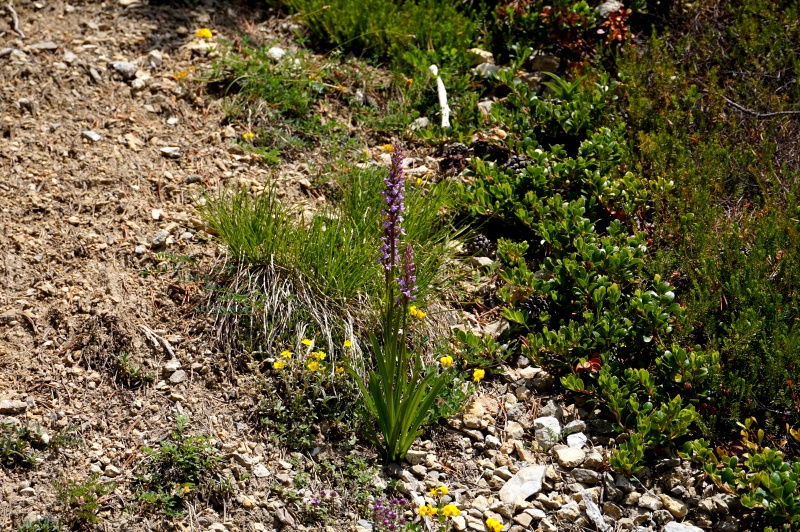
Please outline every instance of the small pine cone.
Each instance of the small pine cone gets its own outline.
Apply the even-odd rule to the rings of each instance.
[[[496,248],[496,244],[484,234],[478,233],[472,240],[465,245],[465,250],[469,255],[482,256],[491,256]]]

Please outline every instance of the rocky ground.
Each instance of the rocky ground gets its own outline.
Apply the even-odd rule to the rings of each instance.
[[[225,123],[221,101],[204,94],[192,77],[209,66],[209,40],[194,38],[201,26],[230,39],[246,33],[260,43],[288,39],[287,23],[238,4],[141,4],[133,0],[66,3],[60,0],[14,3],[14,15],[0,3],[0,258],[0,414],[9,426],[40,426],[46,440],[69,429],[82,443],[42,453],[35,468],[0,468],[0,528],[13,531],[24,520],[59,512],[52,482],[66,478],[82,479],[95,472],[117,483],[115,491],[102,499],[97,528],[216,530],[371,529],[367,516],[344,513],[329,525],[305,526],[274,485],[291,485],[296,474],[314,474],[315,457],[288,455],[257,432],[249,418],[255,398],[247,375],[239,374],[214,342],[213,319],[198,311],[207,274],[224,253],[204,230],[194,208],[202,193],[233,182],[259,189],[272,179],[294,203],[311,203],[303,165],[286,165],[272,169],[234,143],[244,132]],[[493,517],[511,530],[660,530],[739,530],[735,499],[717,492],[696,470],[677,460],[665,460],[635,483],[608,471],[610,424],[571,402],[554,396],[552,377],[523,363],[508,370],[500,382],[488,383],[460,417],[437,430],[411,452],[407,463],[379,475],[376,485],[397,478],[398,488],[418,505],[439,484],[451,489],[442,501],[457,503],[462,513],[452,521],[456,530],[485,530],[485,520]],[[135,476],[144,451],[173,430],[175,412],[190,415],[193,430],[210,436],[226,458],[226,472],[237,479],[231,499],[223,507],[191,507],[182,519],[167,520],[129,510]],[[152,384],[133,389],[122,384],[113,357],[123,353],[157,375]],[[313,484],[299,495],[312,499],[327,487]]]

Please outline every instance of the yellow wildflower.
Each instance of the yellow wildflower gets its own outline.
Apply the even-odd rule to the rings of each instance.
[[[429,516],[433,516],[437,514],[438,510],[438,509],[428,504],[419,507],[418,512],[422,517]]]
[[[278,370],[283,369],[285,366],[285,362],[281,360],[280,360],[273,362],[272,366],[274,368],[272,369]]]
[[[427,315],[427,314],[413,305],[409,307],[409,314],[414,317],[418,319],[424,319]]]
[[[454,361],[453,362],[453,357],[448,355],[440,358],[440,363],[441,363],[443,367],[447,368],[451,367]]]
[[[322,361],[326,358],[326,354],[322,351],[319,351],[311,353],[311,357],[318,361]]]
[[[186,70],[182,70],[173,74],[173,78],[176,80],[180,80],[188,76],[188,72]]]
[[[213,37],[212,32],[207,28],[201,28],[196,32],[195,37],[198,38],[204,38],[209,39]]]
[[[382,151],[390,153],[394,151],[394,146],[391,144],[385,144],[380,147]]]
[[[485,376],[485,371],[482,369],[475,369],[473,373],[473,382],[477,383],[481,381]]]
[[[432,496],[440,497],[448,494],[449,492],[448,488],[444,486],[440,486],[436,488],[431,488],[430,493],[431,497]]]
[[[492,518],[490,518],[486,520],[486,525],[488,529],[492,532],[500,532],[503,528],[504,524]]]
[[[416,186],[421,186],[423,183],[423,181],[420,177],[416,178]]]
[[[309,347],[313,345],[313,341],[309,339],[305,338],[304,337],[301,341],[302,344]]]
[[[311,371],[316,371],[319,369],[320,365],[318,361],[314,360],[312,361],[311,361],[307,364],[307,368]]]
[[[460,511],[457,506],[451,504],[447,504],[442,509],[442,514],[446,517],[454,517],[459,515]]]
[[[191,486],[189,484],[185,484],[183,487],[183,492],[184,494],[188,494],[191,490]]]
[[[243,139],[246,140],[252,140],[254,137],[255,139],[255,134],[251,132],[245,132],[243,135]]]
[[[414,81],[413,78],[406,78],[405,82],[406,82],[407,85],[411,85],[413,82]]]
[[[340,374],[344,372],[344,368],[342,366],[338,366],[335,368],[335,372],[338,374]]]
[[[291,358],[292,354],[289,350],[285,350],[280,353],[280,357],[288,359]]]
[[[352,342],[349,340],[345,340],[343,345],[345,348],[349,348],[352,347]]]

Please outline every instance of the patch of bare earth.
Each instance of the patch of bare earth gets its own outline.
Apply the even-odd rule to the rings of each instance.
[[[212,321],[196,310],[209,268],[220,252],[204,231],[192,205],[203,191],[234,180],[257,187],[274,177],[289,195],[299,195],[301,174],[289,170],[277,175],[231,142],[243,132],[225,124],[220,102],[206,99],[189,80],[211,62],[194,35],[198,27],[212,28],[216,35],[233,36],[249,30],[260,39],[276,38],[257,22],[264,16],[232,3],[147,5],[44,0],[15,2],[19,33],[14,31],[11,13],[0,9],[0,335],[0,400],[22,401],[26,406],[1,417],[9,424],[38,424],[51,438],[72,426],[82,445],[39,454],[40,462],[35,468],[0,469],[0,530],[15,529],[24,519],[59,512],[52,483],[60,479],[84,479],[94,471],[117,483],[117,490],[102,500],[100,530],[150,530],[158,520],[128,509],[133,497],[130,487],[145,446],[152,445],[173,429],[176,411],[189,415],[193,431],[212,435],[225,452],[264,462],[265,450],[244,420],[252,410],[248,387],[240,391],[227,370],[227,357],[214,347]],[[249,508],[243,508],[241,491],[228,508],[194,507],[178,527],[201,529],[219,522],[232,530],[257,528],[261,521],[272,523],[272,513],[261,507],[275,471],[269,466],[246,482]],[[123,354],[155,377],[151,386],[129,387],[114,358]],[[240,475],[243,467],[232,459],[227,466]]]

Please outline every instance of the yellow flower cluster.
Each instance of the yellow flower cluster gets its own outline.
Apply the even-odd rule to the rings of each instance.
[[[430,495],[436,497],[441,497],[448,494],[449,492],[448,488],[444,486],[438,486],[440,487],[430,489]]]
[[[319,361],[313,360],[309,362],[308,363],[306,367],[311,371],[317,371],[320,367]]]
[[[314,342],[312,340],[305,338],[304,337],[301,341],[302,344],[306,346],[310,347],[312,346]]]
[[[211,31],[207,28],[202,28],[198,30],[197,31],[195,35],[196,38],[202,38],[209,39],[213,37],[213,35]]]
[[[423,517],[428,516],[434,516],[438,513],[438,509],[428,504],[419,507],[418,511],[419,515]]]
[[[442,509],[442,515],[446,517],[455,517],[460,515],[460,511],[457,506],[451,504],[447,504]]]
[[[246,140],[251,140],[255,138],[255,134],[253,133],[248,131],[243,134],[243,139]]]
[[[488,529],[492,532],[501,532],[504,526],[501,522],[492,518],[486,519],[486,525]]]
[[[440,358],[440,362],[443,367],[448,368],[452,366],[454,362],[453,357],[448,355]]]
[[[409,314],[413,317],[419,319],[424,319],[427,315],[426,313],[414,306],[413,305],[409,307]]]
[[[318,361],[322,361],[326,358],[326,354],[322,351],[318,351],[310,353],[310,357]]]
[[[273,361],[272,367],[273,369],[278,370],[282,369],[285,367],[285,363],[283,360],[279,360],[274,362]]]
[[[477,383],[481,381],[485,376],[485,370],[481,369],[475,369],[473,373],[473,382]]]

